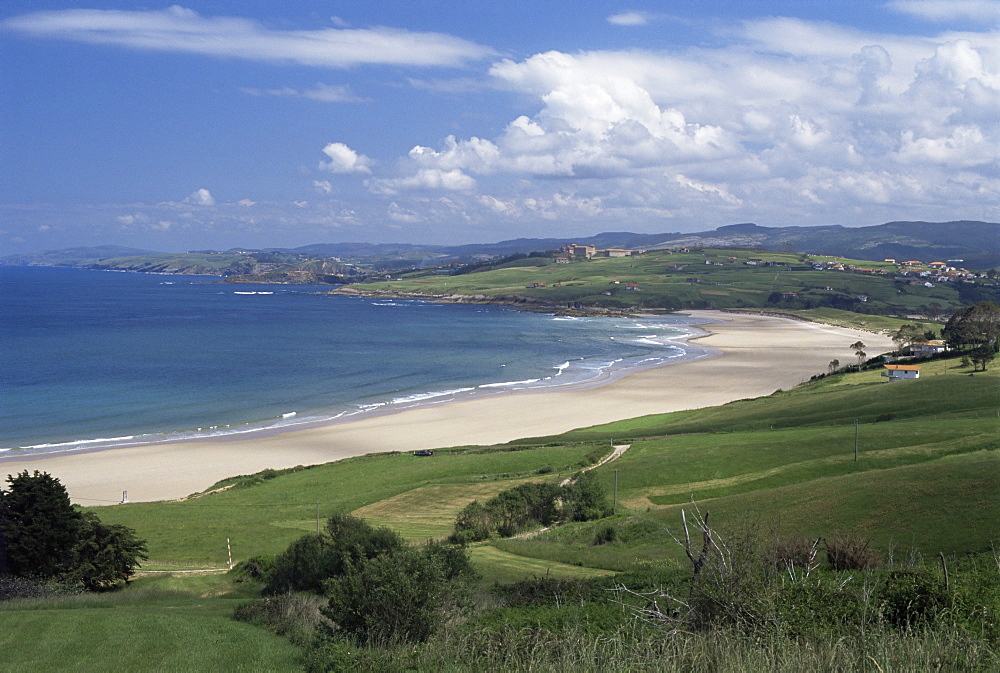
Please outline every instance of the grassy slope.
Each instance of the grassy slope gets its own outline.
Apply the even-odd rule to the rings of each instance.
[[[472,499],[517,482],[508,481],[542,471],[567,474],[577,468],[595,446],[575,444],[549,447],[516,447],[488,452],[480,450],[438,450],[431,459],[404,454],[387,454],[364,456],[286,474],[249,487],[232,489],[177,502],[137,503],[96,509],[104,522],[129,525],[149,541],[150,568],[224,567],[226,560],[226,538],[231,539],[236,560],[264,553],[277,553],[302,534],[316,530],[317,503],[321,520],[334,512],[373,507],[376,521],[389,523],[411,540],[450,533],[451,516]],[[450,499],[441,513],[432,513],[420,520],[409,517],[443,491]],[[378,507],[389,508],[400,501],[413,507],[396,508],[392,519],[378,517]]]
[[[916,547],[925,553],[987,550],[1000,536],[1000,377],[994,372],[970,377],[951,360],[926,363],[920,380],[888,384],[876,380],[877,372],[831,377],[785,393],[711,409],[643,418],[570,433],[566,438],[640,437],[620,460],[597,470],[611,489],[617,475],[619,502],[631,513],[618,519],[619,542],[598,547],[592,545],[597,524],[578,525],[530,539],[500,543],[505,551],[554,560],[579,561],[598,567],[624,569],[633,563],[680,558],[680,549],[670,541],[665,529],[678,527],[680,509],[694,501],[723,527],[745,525],[749,514],[755,525],[787,535],[831,537],[851,533],[867,536],[880,551]],[[858,427],[859,461],[854,462],[855,417],[861,420]]]
[[[77,596],[39,601],[0,603],[0,668],[9,673],[72,670],[77,672],[154,671],[165,673],[176,671],[299,671],[300,650],[285,639],[254,626],[231,620],[233,607],[246,597],[234,592],[228,578],[219,575],[208,577],[188,577],[181,580],[165,577],[136,580],[130,588],[120,593]]]
[[[858,294],[868,295],[869,301],[856,307],[878,312],[913,313],[935,303],[950,311],[961,304],[955,284],[937,284],[933,289],[893,281],[894,265],[853,260],[858,267],[872,269],[885,269],[890,275],[875,275],[838,271],[815,271],[796,254],[728,249],[706,249],[687,253],[652,251],[636,257],[595,259],[558,265],[545,258],[533,258],[492,270],[455,276],[444,276],[426,272],[409,274],[397,281],[367,284],[366,288],[434,294],[483,294],[489,296],[520,296],[558,304],[572,302],[608,307],[649,308],[688,308],[697,307],[730,308],[766,307],[787,310],[798,306],[787,301],[769,306],[768,297],[774,292],[797,292],[800,300],[818,302],[835,295],[851,301]],[[749,266],[743,263],[753,258],[783,263],[784,267]],[[640,292],[625,290],[629,280],[639,284]],[[706,264],[706,259],[722,266]],[[536,283],[544,283],[544,287],[532,287]]]

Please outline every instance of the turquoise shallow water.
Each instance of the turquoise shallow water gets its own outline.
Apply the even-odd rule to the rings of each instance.
[[[647,319],[565,318],[491,307],[322,295],[329,287],[219,284],[218,278],[100,272],[75,269],[0,267],[0,345],[0,448],[8,457],[24,451],[68,450],[250,431],[331,419],[508,390],[584,383],[632,368],[653,366],[681,358],[695,347],[675,342],[690,331],[683,315]]]

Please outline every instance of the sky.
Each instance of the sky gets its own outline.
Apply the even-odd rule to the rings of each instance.
[[[672,0],[621,2],[408,0],[404,2],[337,1],[191,0],[175,6],[134,3],[6,0],[0,8],[0,255],[87,245],[120,245],[158,251],[282,247],[332,242],[460,244],[528,237],[583,237],[604,231],[695,232],[744,221],[766,226],[871,225],[898,220],[1000,220],[1000,0]]]

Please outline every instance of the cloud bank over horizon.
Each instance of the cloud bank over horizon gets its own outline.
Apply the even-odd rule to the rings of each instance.
[[[379,27],[278,30],[248,18],[210,17],[179,7],[149,11],[67,10],[24,14],[3,20],[5,31],[33,37],[222,58],[272,61],[280,67],[357,69],[358,79],[329,84],[260,85],[236,87],[247,100],[325,104],[387,134],[357,133],[351,125],[332,123],[322,139],[296,143],[299,191],[284,200],[254,194],[251,182],[220,190],[203,176],[182,197],[150,205],[78,205],[73,212],[108,236],[121,229],[197,233],[212,241],[244,232],[250,243],[286,237],[299,244],[327,239],[457,242],[524,236],[587,234],[603,230],[694,231],[747,220],[764,225],[873,224],[890,220],[1000,219],[1000,1],[896,0],[882,9],[925,27],[878,31],[828,19],[771,16],[703,22],[699,39],[675,45],[621,38],[622,45],[548,49],[514,56],[503,45],[431,31]],[[600,30],[628,36],[676,18],[638,9],[593,18]],[[34,203],[3,206],[48,234],[61,226],[56,208]],[[430,67],[447,73],[432,86],[422,73]],[[467,107],[455,102],[466,90],[474,92]],[[477,95],[497,103],[472,109]]]

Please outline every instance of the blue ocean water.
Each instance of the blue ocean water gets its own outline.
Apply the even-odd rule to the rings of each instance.
[[[691,331],[683,315],[642,319],[558,317],[488,306],[439,304],[404,300],[379,300],[325,294],[330,287],[221,284],[218,278],[105,272],[41,267],[0,267],[0,450],[7,454],[119,445],[249,431],[313,422],[506,390],[587,382],[623,369],[657,365],[683,356],[694,347],[674,342]]]

